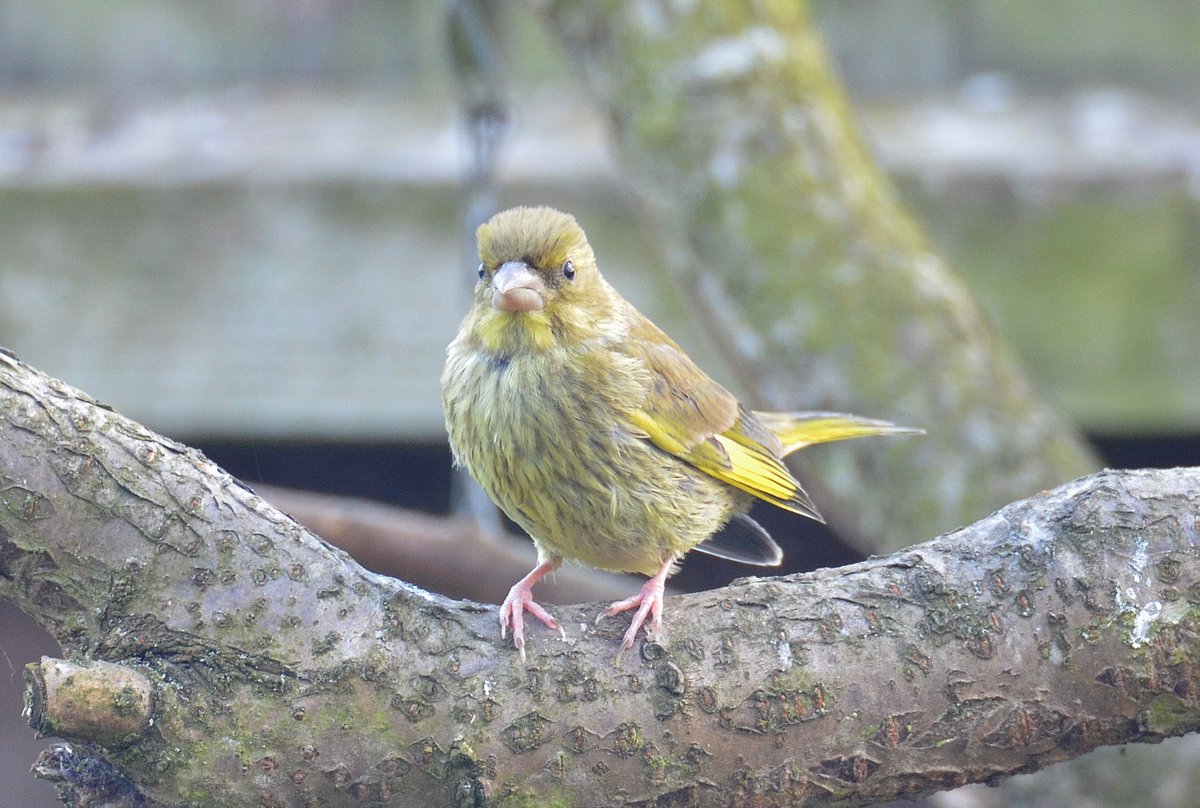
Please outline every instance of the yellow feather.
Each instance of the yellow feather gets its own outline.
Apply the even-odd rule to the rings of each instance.
[[[800,413],[754,412],[754,416],[772,433],[780,440],[785,456],[808,446],[823,443],[874,435],[897,434],[924,434],[924,430],[897,426],[885,421],[835,413],[818,412]]]
[[[692,445],[687,445],[677,437],[669,422],[658,419],[640,408],[630,415],[630,422],[659,448],[684,460],[702,472],[779,507],[819,520],[820,516],[805,493],[778,456],[762,445],[749,440],[743,434],[732,431],[712,436]]]
[[[650,414],[643,410],[639,409],[632,412],[629,417],[632,424],[657,446],[672,455],[685,455],[690,448],[669,431],[663,428],[663,425]]]
[[[523,313],[519,316],[509,312],[504,312],[489,308],[480,313],[475,331],[484,349],[494,355],[510,355],[524,351],[533,350],[542,351],[548,349],[553,343],[553,335],[549,315],[544,312]]]
[[[729,457],[730,465],[728,469],[702,469],[714,476],[754,495],[772,502],[787,501],[798,491],[799,487],[779,460],[764,452],[755,450],[719,434],[715,439]]]

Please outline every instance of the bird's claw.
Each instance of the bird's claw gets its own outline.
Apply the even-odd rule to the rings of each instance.
[[[631,649],[635,642],[637,634],[649,616],[651,621],[646,634],[657,636],[661,631],[664,589],[662,580],[656,575],[646,583],[638,594],[612,604],[597,616],[596,621],[636,608],[629,628],[623,637],[621,653]],[[621,658],[618,653],[618,663]]]
[[[537,618],[550,628],[558,630],[563,639],[567,639],[565,631],[556,619],[532,598],[531,588],[522,581],[513,586],[499,609],[499,618],[502,639],[506,637],[509,624],[512,628],[513,643],[524,661],[525,658],[524,643],[524,613],[527,612]]]

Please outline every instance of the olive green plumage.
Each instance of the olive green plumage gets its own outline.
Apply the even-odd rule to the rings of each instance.
[[[813,443],[867,435],[910,431],[879,421],[822,413],[752,413],[698,368],[678,346],[603,279],[584,233],[571,216],[548,208],[516,208],[498,214],[478,229],[480,273],[472,307],[448,351],[442,382],[447,427],[456,462],[466,467],[495,502],[533,537],[541,561],[555,566],[563,558],[600,568],[666,577],[673,562],[748,508],[755,497],[803,515],[820,518],[807,495],[781,460],[787,453]],[[509,595],[518,602],[511,622],[520,648],[520,611],[531,603],[527,589],[543,573],[538,568]],[[759,527],[761,550],[749,549],[743,560],[778,563],[777,548]]]

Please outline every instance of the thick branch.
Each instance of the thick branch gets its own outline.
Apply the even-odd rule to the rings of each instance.
[[[777,579],[748,579],[725,589],[668,599],[667,636],[645,644],[619,668],[612,662],[624,621],[591,625],[598,605],[557,608],[569,638],[535,631],[524,663],[498,635],[494,608],[442,598],[367,572],[269,506],[194,451],[164,439],[14,360],[0,356],[0,590],[57,635],[67,652],[134,669],[153,684],[153,720],[147,730],[106,738],[105,759],[83,767],[78,757],[101,754],[88,736],[47,756],[38,771],[68,780],[80,772],[110,771],[100,791],[136,788],[165,805],[501,804],[526,797],[618,805],[672,800],[695,805],[868,803],[1037,768],[1104,744],[1156,739],[1200,728],[1200,536],[1200,470],[1103,473],[1010,506],[980,523],[902,553],[845,568]]]

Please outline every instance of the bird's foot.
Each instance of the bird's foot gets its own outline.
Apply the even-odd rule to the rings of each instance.
[[[507,630],[511,626],[514,646],[520,653],[522,660],[525,660],[524,641],[524,613],[528,612],[539,619],[550,628],[557,629],[565,640],[565,631],[554,617],[532,598],[532,585],[542,577],[558,568],[562,559],[554,559],[541,564],[513,586],[500,607],[499,616],[502,638],[507,635]]]
[[[610,617],[631,609],[637,609],[632,618],[630,627],[624,635],[621,651],[618,655],[618,663],[622,654],[633,647],[638,632],[648,616],[652,619],[646,634],[657,636],[661,629],[665,581],[674,563],[673,558],[665,562],[659,572],[646,582],[638,594],[629,598],[613,603],[597,617],[597,622],[606,617]]]

